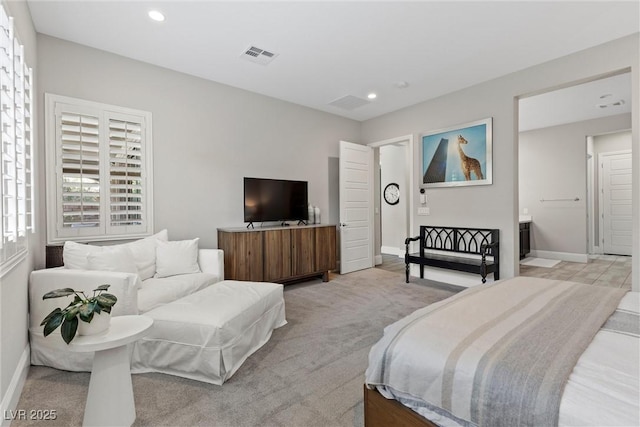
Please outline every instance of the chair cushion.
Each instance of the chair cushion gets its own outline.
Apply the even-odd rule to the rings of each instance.
[[[200,272],[200,268],[198,264],[198,238],[192,240],[188,240],[167,242],[158,242],[156,248],[156,272],[155,277],[160,278],[183,274],[196,273]]]
[[[216,384],[220,384],[233,375],[246,359],[269,340],[273,329],[286,325],[283,291],[283,285],[273,283],[233,281],[224,280],[200,291],[145,313],[155,321],[150,333],[135,345],[131,372],[161,372]]]
[[[88,255],[99,253],[107,248],[111,250],[119,248],[128,248],[131,252],[132,256],[137,268],[137,272],[142,280],[148,279],[154,275],[156,271],[156,245],[158,241],[164,242],[168,242],[168,233],[166,229],[151,236],[132,242],[122,244],[101,246],[85,244],[69,241],[65,241],[63,249],[63,259],[64,267],[70,269],[78,269],[87,270],[92,269],[89,265]],[[122,271],[120,270],[107,270],[110,271]]]
[[[126,247],[116,247],[114,248],[106,247],[101,251],[96,251],[89,253],[87,258],[88,262],[88,269],[91,270],[120,272],[138,274],[138,270],[131,251]]]
[[[164,278],[152,278],[142,281],[138,293],[138,309],[141,314],[181,298],[205,288],[217,282],[222,278],[217,275],[209,273],[193,273],[173,276]]]

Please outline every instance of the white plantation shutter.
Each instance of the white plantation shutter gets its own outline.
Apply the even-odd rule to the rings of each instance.
[[[0,229],[0,270],[5,271],[27,252],[27,233],[33,230],[33,199],[32,116],[32,71],[25,62],[24,48],[15,35],[13,29],[13,21],[0,5],[0,135],[1,139],[0,158],[0,204],[1,208]]]
[[[60,161],[58,173],[61,191],[60,205],[61,215],[58,219],[59,226],[73,231],[65,230],[62,234],[68,236],[77,236],[83,233],[92,235],[93,231],[75,231],[77,229],[91,227],[100,227],[100,171],[99,128],[100,120],[97,114],[91,114],[69,113],[70,106],[60,105],[56,117],[59,124],[60,152],[59,157]]]
[[[109,159],[110,227],[114,229],[119,228],[129,231],[134,231],[144,226],[145,202],[145,178],[143,153],[144,125],[141,121],[135,121],[119,116],[111,116],[109,120]]]
[[[153,229],[151,210],[151,140],[150,135],[151,117],[150,113],[54,95],[46,94],[47,114],[47,134],[55,141],[56,149],[55,155],[47,155],[47,168],[48,182],[56,182],[47,188],[48,205],[57,209],[48,209],[48,242],[57,242],[67,240],[106,240],[128,238],[150,235]]]

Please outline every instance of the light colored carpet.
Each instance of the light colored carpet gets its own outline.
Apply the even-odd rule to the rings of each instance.
[[[231,379],[221,387],[162,374],[132,375],[137,412],[136,426],[363,426],[362,390],[369,349],[382,335],[384,327],[419,308],[450,296],[458,289],[417,279],[406,285],[402,275],[378,269],[369,269],[345,275],[333,275],[329,283],[314,281],[285,287],[285,300],[288,324],[274,332],[270,341],[247,360]],[[90,374],[66,372],[32,365],[17,409],[56,409],[56,421],[13,421],[12,427],[31,425],[81,426]]]
[[[535,267],[539,267],[552,268],[558,264],[561,260],[554,260],[541,258],[527,257],[520,261],[520,264]]]

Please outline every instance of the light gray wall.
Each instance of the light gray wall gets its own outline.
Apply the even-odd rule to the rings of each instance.
[[[628,68],[632,69],[633,111],[638,112],[639,88],[639,40],[638,33],[624,38],[542,64],[432,100],[363,122],[362,139],[366,142],[378,141],[413,133],[417,142],[421,132],[444,128],[489,117],[493,117],[493,185],[431,189],[427,191],[431,216],[415,216],[418,207],[419,173],[419,143],[414,148],[415,169],[412,189],[416,203],[411,207],[414,220],[414,233],[418,234],[420,224],[498,228],[501,232],[501,278],[508,278],[518,274],[518,190],[517,97],[560,86],[614,71]],[[640,156],[634,155],[634,222],[639,223],[640,214],[637,201],[640,196],[638,173],[640,166]],[[639,121],[637,112],[633,119],[633,133],[634,147],[638,142]],[[640,257],[640,238],[634,236],[634,252]],[[634,273],[634,286],[638,286],[640,275]],[[640,235],[640,225],[635,224],[634,235]]]
[[[531,249],[536,250],[585,255],[588,253],[587,234],[587,148],[586,137],[631,128],[631,113],[605,118],[580,122],[523,132],[519,136],[519,201],[520,213],[524,214],[525,207],[533,218],[531,233]],[[561,199],[579,197],[579,202],[540,202],[541,199]]]
[[[21,390],[21,385],[17,382],[29,367],[28,351],[28,278],[38,252],[42,250],[40,245],[43,227],[36,227],[37,233],[29,236],[29,252],[27,258],[21,262],[4,276],[0,280],[0,394],[2,405],[2,410],[15,409],[9,406],[16,404]],[[38,73],[38,67],[36,53],[36,34],[32,22],[29,10],[25,1],[3,1],[2,4],[9,15],[14,17],[14,25],[20,42],[25,46],[25,56],[28,63],[33,69],[36,77]],[[43,195],[37,186],[35,190],[36,204],[36,222],[40,221],[40,210],[43,206],[38,203],[38,198]],[[37,130],[33,136],[35,145],[40,146]],[[36,165],[41,164],[40,156],[36,155],[35,159]],[[38,100],[35,100],[35,109],[38,105]],[[36,179],[39,172],[36,167]],[[26,354],[27,358],[23,359]]]
[[[309,203],[319,206],[324,223],[334,219],[338,196],[337,191],[329,176],[329,170],[335,170],[339,139],[359,142],[361,126],[359,122],[158,67],[62,40],[39,34],[39,64],[47,72],[40,75],[38,97],[47,92],[148,111],[153,114],[154,184],[155,230],[167,228],[171,240],[199,237],[201,247],[217,247],[217,227],[243,226],[243,176],[303,180],[309,182]]]
[[[383,247],[390,247],[404,254],[404,241],[407,236],[407,223],[406,212],[408,200],[407,187],[405,183],[406,169],[406,153],[408,149],[405,143],[404,145],[389,145],[380,147],[380,160],[381,182],[380,186],[381,192],[381,243]],[[384,201],[384,190],[387,185],[393,182],[399,184],[400,192],[400,198],[398,204],[394,205],[390,205]]]

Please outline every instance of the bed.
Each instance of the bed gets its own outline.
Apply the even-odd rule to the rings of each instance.
[[[394,425],[425,426],[552,426],[559,425],[640,426],[640,293],[563,281],[525,277],[517,277],[467,289],[447,299],[420,309],[386,328],[383,337],[371,348],[365,382],[365,425],[369,427]]]

